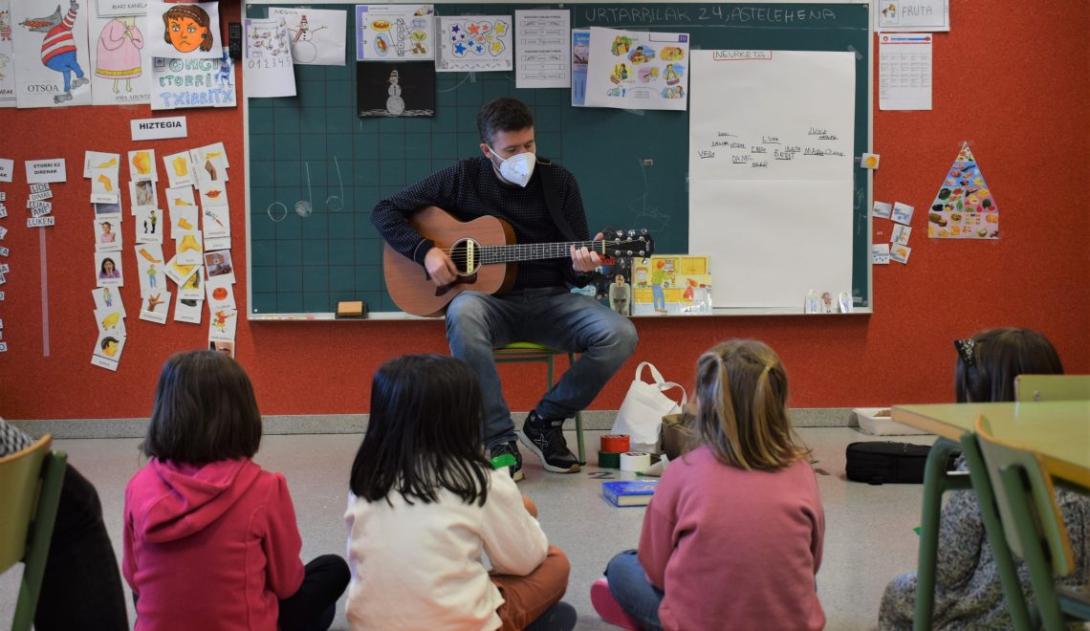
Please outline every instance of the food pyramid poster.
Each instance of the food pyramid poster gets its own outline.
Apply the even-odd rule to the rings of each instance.
[[[963,143],[958,155],[946,176],[940,189],[930,208],[928,215],[928,236],[934,238],[999,239],[999,210],[968,143]]]

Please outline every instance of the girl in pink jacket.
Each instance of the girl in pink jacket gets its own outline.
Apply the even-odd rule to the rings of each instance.
[[[130,481],[125,492],[123,572],[136,600],[136,630],[229,630],[278,631],[327,629],[332,621],[336,602],[350,580],[345,560],[335,555],[320,556],[304,566],[300,559],[301,541],[286,481],[281,474],[265,471],[251,460],[259,446],[262,433],[261,421],[251,383],[238,363],[218,351],[199,351],[173,355],[164,365],[158,383],[153,411],[142,449],[149,461]]]

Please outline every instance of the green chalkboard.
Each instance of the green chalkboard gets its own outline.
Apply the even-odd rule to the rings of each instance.
[[[373,312],[397,310],[385,292],[381,266],[382,241],[369,220],[376,201],[463,157],[479,154],[475,117],[479,105],[494,97],[510,94],[528,103],[534,111],[539,152],[569,168],[579,180],[592,231],[606,227],[646,227],[654,234],[659,252],[688,251],[688,113],[570,107],[570,89],[516,90],[513,72],[437,73],[436,110],[434,118],[357,118],[355,105],[354,12],[351,5],[306,5],[312,8],[338,8],[348,12],[346,66],[296,66],[297,98],[247,99],[248,211],[251,317],[285,314],[333,312],[339,300],[364,299]],[[516,8],[569,7],[574,27],[595,26],[690,33],[692,48],[852,51],[856,54],[855,156],[870,147],[869,50],[868,4],[755,3],[733,4],[567,4],[563,5],[513,4],[436,4],[438,15],[512,14]],[[853,292],[857,308],[870,308],[868,228],[869,177],[856,168],[854,184]],[[267,6],[249,3],[245,10],[248,17],[265,17]],[[295,211],[297,201],[309,202],[312,212],[306,216]]]

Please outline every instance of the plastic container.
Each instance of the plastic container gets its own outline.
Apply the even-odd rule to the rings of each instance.
[[[928,432],[903,424],[895,422],[891,419],[890,408],[856,408],[852,410],[861,432],[873,435],[922,435]]]

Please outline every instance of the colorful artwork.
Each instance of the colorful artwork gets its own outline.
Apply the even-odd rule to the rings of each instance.
[[[658,255],[645,259],[633,259],[631,281],[633,298],[632,315],[640,315],[690,313],[709,313],[712,309],[712,283],[710,262],[707,256]]]
[[[584,106],[644,109],[685,110],[687,106],[688,80],[689,35],[681,33],[633,32],[591,27],[588,47],[589,55],[584,102]]]
[[[433,62],[405,62],[403,63],[373,64],[357,63],[357,104],[359,117],[434,117],[435,105],[435,68]]]
[[[585,106],[587,79],[587,72],[590,55],[590,29],[572,29],[571,34],[571,105],[577,107]]]
[[[928,237],[936,238],[999,239],[999,210],[968,143],[964,143],[931,206],[928,213]]]
[[[283,19],[289,32],[293,60],[295,64],[308,65],[345,65],[346,33],[346,12],[342,10],[320,10],[314,9],[269,7],[269,17]]]
[[[88,18],[76,0],[70,0],[65,8],[58,4],[52,13],[42,15],[43,3],[32,0],[12,0],[12,22],[16,24],[13,35],[16,67],[16,92],[18,107],[48,107],[60,105],[85,105],[91,103],[91,95],[87,46]]]
[[[14,57],[14,44],[12,34],[12,18],[9,0],[0,0],[0,107],[16,107],[16,91]]]
[[[455,16],[453,17],[440,17],[439,37],[440,45],[436,70],[442,72],[471,71],[509,71],[513,69],[513,32],[510,26],[512,21],[510,16]]]
[[[282,18],[259,19],[243,18],[244,32],[243,66],[244,88],[247,96],[263,98],[293,96],[297,94],[288,31]]]
[[[232,59],[225,55],[220,59],[186,59],[150,58],[150,73],[153,87],[151,93],[151,110],[162,110],[199,107],[234,107],[237,103]]]
[[[191,3],[187,4],[156,2],[149,2],[147,10],[148,46],[148,54],[154,57],[177,59],[220,59],[223,55],[222,43],[220,39],[220,28],[218,2]]]
[[[92,78],[93,104],[99,105],[150,103],[150,84],[143,70],[144,35],[138,25],[138,18],[134,16],[97,17],[92,24],[91,33],[97,42],[93,49],[92,64],[94,71]]]
[[[412,61],[435,60],[435,43],[434,10],[432,5],[356,5],[356,61]]]

